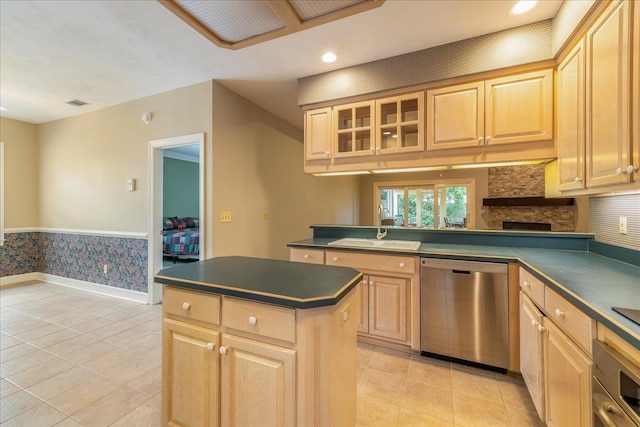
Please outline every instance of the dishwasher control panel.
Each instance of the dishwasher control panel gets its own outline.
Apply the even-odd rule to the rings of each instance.
[[[468,261],[448,259],[428,258],[421,258],[421,266],[424,268],[429,268],[451,270],[457,270],[475,272],[500,273],[506,274],[508,271],[508,265],[502,263],[486,262]]]

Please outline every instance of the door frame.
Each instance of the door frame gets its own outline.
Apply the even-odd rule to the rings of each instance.
[[[149,180],[150,185],[148,219],[149,228],[148,247],[148,304],[159,304],[162,300],[162,285],[154,282],[154,275],[161,269],[163,261],[162,251],[159,247],[161,241],[163,204],[163,149],[198,144],[199,148],[199,255],[201,260],[204,253],[204,242],[206,234],[205,207],[205,197],[204,132],[176,137],[153,140],[149,141],[148,148]]]

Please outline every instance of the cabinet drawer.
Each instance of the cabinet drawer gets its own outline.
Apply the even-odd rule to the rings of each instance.
[[[223,307],[222,314],[223,324],[226,328],[230,328],[293,343],[295,342],[295,310],[271,305],[246,301],[228,297],[223,297]]]
[[[545,307],[550,319],[568,335],[584,350],[590,355],[592,354],[592,341],[595,337],[595,321],[564,298],[547,286],[545,289]]]
[[[165,285],[162,305],[165,314],[170,314],[204,322],[216,325],[220,324],[220,296],[166,286]]]
[[[389,255],[366,254],[350,252],[326,251],[326,264],[329,265],[349,267],[361,270],[367,270],[398,273],[413,275],[416,271],[416,265],[418,264],[417,257],[397,256]]]
[[[520,287],[524,293],[530,297],[533,301],[536,304],[540,307],[544,307],[544,301],[545,303],[544,294],[545,286],[540,280],[535,277],[530,273],[524,269],[520,267],[519,274]]]
[[[312,250],[304,248],[290,248],[290,261],[299,262],[303,262],[315,264],[325,264],[325,252],[322,250]]]

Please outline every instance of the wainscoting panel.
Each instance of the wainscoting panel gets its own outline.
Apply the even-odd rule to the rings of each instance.
[[[5,233],[5,242],[3,246],[0,246],[0,277],[14,276],[37,272],[41,272],[43,268],[41,246],[41,233],[37,232],[20,232],[18,233]]]

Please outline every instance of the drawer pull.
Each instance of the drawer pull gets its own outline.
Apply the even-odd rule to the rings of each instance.
[[[226,355],[227,353],[227,348],[223,346],[222,345],[219,349],[219,353],[222,355]]]
[[[304,257],[305,261],[307,259],[309,259],[309,255],[307,254],[305,254]]]
[[[400,264],[399,262],[399,268],[405,268],[405,263],[401,262]]]
[[[543,332],[545,328],[540,324],[538,324],[537,327],[538,332]]]
[[[523,283],[523,287],[528,288],[530,288],[531,284],[527,281],[525,280]]]
[[[337,257],[333,257],[332,260],[333,262],[337,262],[338,260],[338,258]]]
[[[248,320],[249,324],[252,325],[256,325],[257,322],[257,318],[254,316],[250,316]]]
[[[183,310],[188,311],[190,309],[191,305],[190,303],[186,302],[185,301],[182,305]]]
[[[559,309],[556,309],[555,312],[556,317],[564,317],[565,315],[565,313]]]
[[[214,344],[212,343],[207,343],[206,348],[208,349],[206,350],[213,351],[214,349]]]

